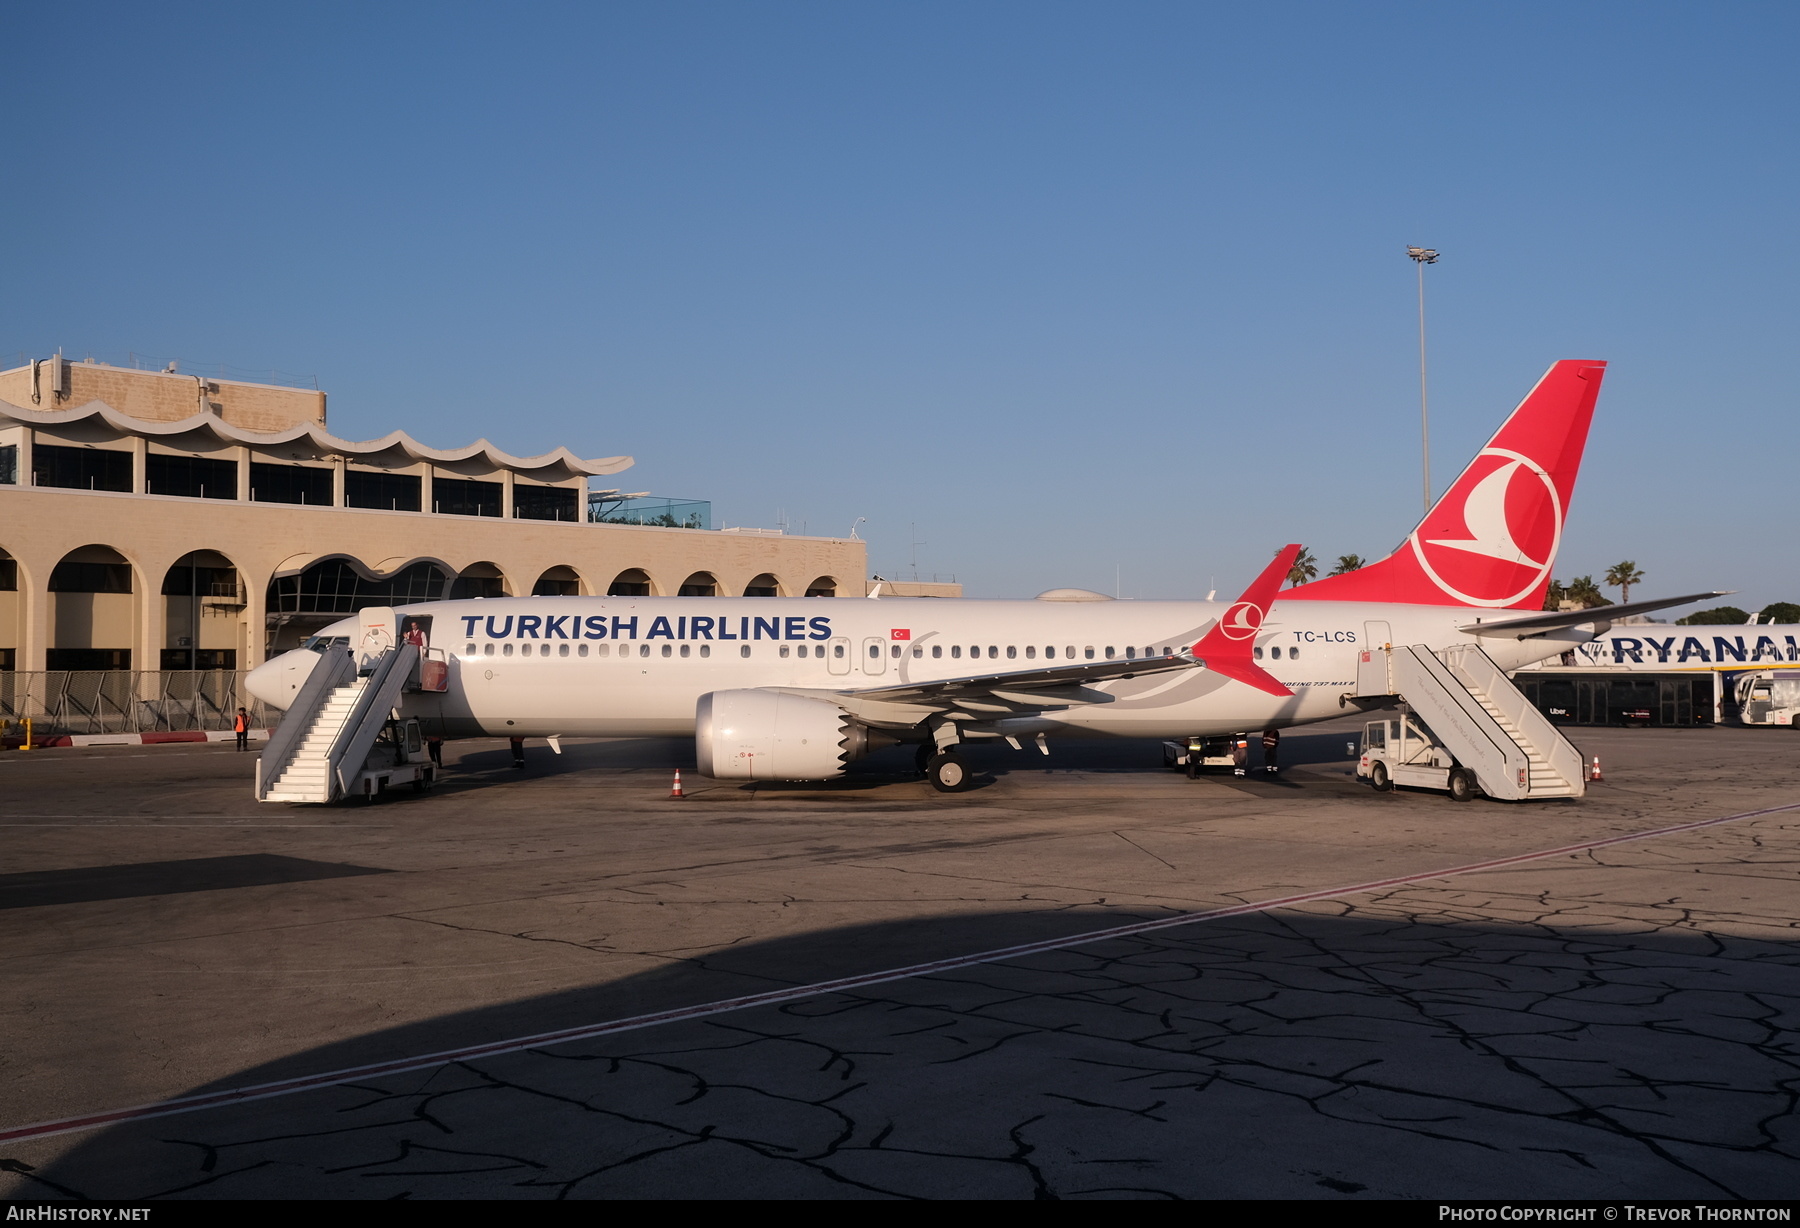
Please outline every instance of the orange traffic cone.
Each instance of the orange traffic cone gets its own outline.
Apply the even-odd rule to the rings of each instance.
[[[672,787],[670,795],[670,799],[683,799],[685,796],[682,789],[680,773],[679,769],[675,769]]]
[[[1604,781],[1599,755],[1595,755],[1592,760],[1592,764],[1589,777],[1590,781]]]

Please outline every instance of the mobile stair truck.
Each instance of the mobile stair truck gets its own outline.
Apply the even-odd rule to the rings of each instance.
[[[405,692],[443,691],[447,688],[447,664],[441,652],[394,640],[394,611],[388,607],[372,607],[359,612],[360,642],[352,646],[345,638],[313,645],[317,660],[299,659],[291,683],[296,696],[257,761],[256,794],[258,800],[325,804],[355,798],[369,800],[402,783],[422,792],[436,781],[418,720],[399,720],[395,709]]]
[[[1400,702],[1402,715],[1366,724],[1355,774],[1383,792],[1397,785],[1444,790],[1453,800],[1467,801],[1478,792],[1501,801],[1583,797],[1586,779],[1582,755],[1477,645],[1459,645],[1435,653],[1425,645],[1395,646],[1371,635],[1370,646],[1359,653],[1356,699]]]

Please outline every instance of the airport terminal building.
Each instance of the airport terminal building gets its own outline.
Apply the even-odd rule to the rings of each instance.
[[[631,457],[579,458],[565,449],[521,458],[483,441],[452,449],[433,448],[400,431],[366,443],[337,438],[326,429],[326,396],[321,391],[56,358],[0,371],[0,720],[30,716],[80,732],[209,721],[210,708],[231,709],[237,676],[357,608],[459,597],[528,595],[865,596],[866,550],[861,540],[796,536],[772,530],[711,528],[709,504],[641,498],[589,486],[631,466]]]

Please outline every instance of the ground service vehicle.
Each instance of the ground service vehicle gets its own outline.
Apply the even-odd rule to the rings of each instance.
[[[1448,792],[1453,801],[1469,801],[1477,791],[1474,774],[1456,762],[1454,757],[1413,713],[1404,713],[1397,717],[1366,723],[1356,773],[1380,792],[1398,786],[1424,788]]]
[[[1240,762],[1237,754],[1241,750],[1247,758],[1249,741],[1248,734],[1235,733],[1226,735],[1194,736],[1176,741],[1162,742],[1164,767],[1177,770],[1185,770],[1190,778],[1194,778],[1207,768],[1235,768]]]
[[[1800,670],[1764,670],[1741,677],[1737,683],[1736,694],[1742,723],[1749,725],[1783,725],[1800,727]]]

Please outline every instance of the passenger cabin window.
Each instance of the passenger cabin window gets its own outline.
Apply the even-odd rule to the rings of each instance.
[[[610,645],[604,644],[595,645],[595,654],[599,657],[607,657],[611,655],[611,650]]]
[[[477,654],[477,647],[473,642],[466,645],[466,651],[465,655],[469,656],[473,656]]]
[[[846,650],[844,644],[833,645],[833,656],[838,659],[843,659],[846,655]],[[743,655],[749,655],[748,645],[743,649]]]
[[[962,650],[960,646],[951,646],[951,655],[952,659],[960,659],[962,655]]]
[[[782,658],[786,658],[790,656],[790,649],[788,645],[784,644],[778,648],[778,657]]]
[[[890,655],[894,658],[900,658],[902,655],[902,647],[897,644],[891,645]]]
[[[558,646],[558,656],[567,658],[570,654],[570,646],[565,643]]]
[[[922,646],[915,645],[912,649],[912,656],[916,659],[922,658],[924,654],[924,650]]]
[[[868,654],[871,659],[875,659],[880,657],[880,645],[870,644]]]
[[[679,655],[683,658],[688,658],[690,655],[690,646],[685,643],[679,646]]]
[[[941,645],[932,645],[932,656],[935,660],[941,658],[943,654],[943,649]]]
[[[589,656],[589,644],[583,643],[577,646],[577,656],[585,658]]]
[[[1018,654],[1016,646],[1010,645],[1006,647],[1006,655],[1007,659],[1016,659]]]
[[[1107,646],[1105,650],[1105,656],[1108,660],[1114,658],[1116,654],[1114,646]]]
[[[495,653],[495,646],[491,641],[483,646],[483,655],[492,657]]]
[[[710,645],[702,644],[700,647],[699,654],[701,658],[710,658]]]
[[[1025,655],[1027,659],[1035,659],[1037,650],[1035,646],[1031,646],[1027,645],[1025,649]]]
[[[514,647],[511,643],[507,643],[503,646],[502,655],[508,657],[513,656]]]
[[[1127,659],[1135,659],[1137,654],[1135,646],[1127,646],[1126,650],[1126,655]]]
[[[1291,660],[1298,657],[1298,651],[1297,647],[1290,647],[1288,655]]]
[[[1261,660],[1264,655],[1264,650],[1260,647],[1253,648],[1253,659]]]
[[[639,658],[646,658],[650,656],[650,647],[647,643],[639,646]]]
[[[740,656],[744,658],[749,658],[751,655],[751,646],[747,644],[740,646]]]
[[[1091,660],[1095,658],[1096,650],[1093,646],[1086,646],[1084,651],[1085,659]],[[1073,652],[1071,649],[1071,656],[1073,656]]]

